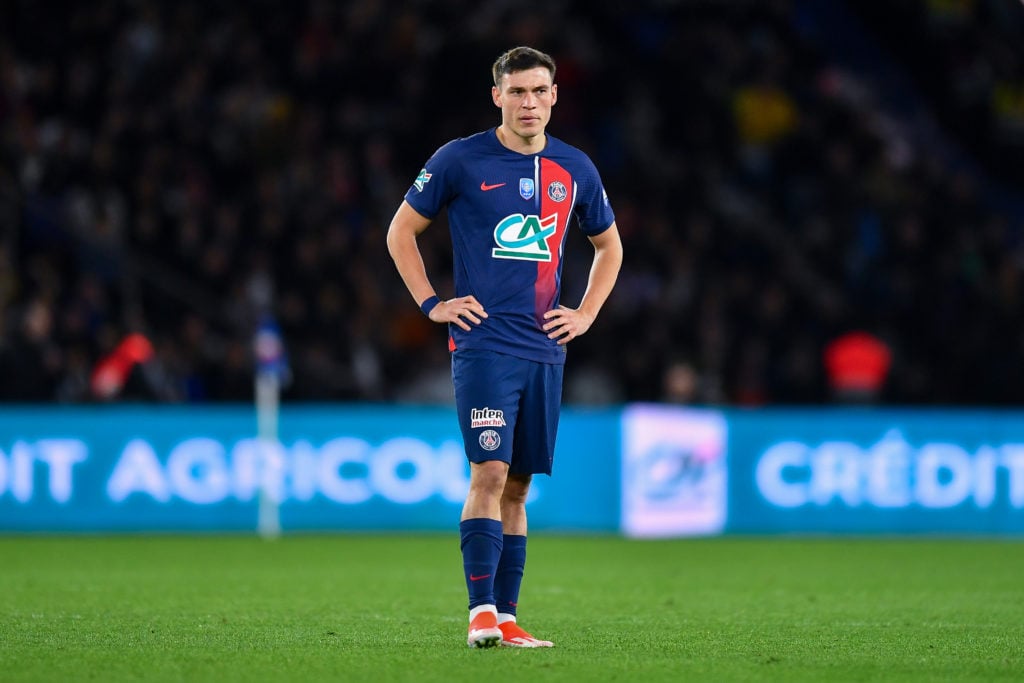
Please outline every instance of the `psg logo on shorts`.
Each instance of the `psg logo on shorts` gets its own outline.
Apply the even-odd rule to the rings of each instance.
[[[561,202],[565,200],[567,196],[567,190],[564,184],[558,181],[554,181],[549,184],[547,191],[549,198],[556,202]]]
[[[493,451],[499,447],[501,439],[499,434],[494,430],[484,430],[479,437],[479,444],[484,450]]]

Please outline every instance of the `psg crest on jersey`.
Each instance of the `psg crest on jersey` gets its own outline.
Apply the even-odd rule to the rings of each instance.
[[[500,435],[495,430],[486,430],[480,434],[478,441],[483,450],[492,451],[499,447],[501,440]]]
[[[564,184],[558,181],[552,181],[547,188],[547,192],[550,199],[556,202],[561,202],[565,200],[567,196],[567,190]]]
[[[520,178],[519,185],[519,190],[521,195],[524,199],[529,200],[534,196],[535,190],[534,180],[531,178]]]

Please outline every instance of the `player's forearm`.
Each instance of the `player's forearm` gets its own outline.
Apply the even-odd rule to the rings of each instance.
[[[422,256],[417,243],[417,237],[429,225],[429,220],[419,215],[403,202],[392,221],[387,234],[387,248],[403,281],[417,305],[435,294],[434,289],[430,283]]]
[[[417,245],[415,236],[405,236],[393,239],[390,233],[388,239],[388,249],[400,276],[417,305],[435,294],[426,272],[425,265]]]
[[[577,309],[595,319],[609,296],[614,286],[621,267],[623,256],[621,244],[617,240],[606,245],[597,248],[589,277],[588,286]]]

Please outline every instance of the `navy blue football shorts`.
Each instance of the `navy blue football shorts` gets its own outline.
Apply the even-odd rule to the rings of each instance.
[[[551,474],[557,428],[560,411],[564,365],[540,363],[492,351],[460,349],[452,353],[452,370],[457,413],[468,459],[475,463],[499,459],[509,464],[509,472],[515,474]]]

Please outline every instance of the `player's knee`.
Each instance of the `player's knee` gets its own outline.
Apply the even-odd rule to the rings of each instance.
[[[502,494],[502,499],[505,504],[525,505],[528,496],[531,479],[531,475],[509,475],[506,480]]]
[[[496,497],[501,496],[506,484],[508,465],[502,461],[489,461],[484,463],[474,464],[471,469],[470,489],[474,491]]]

